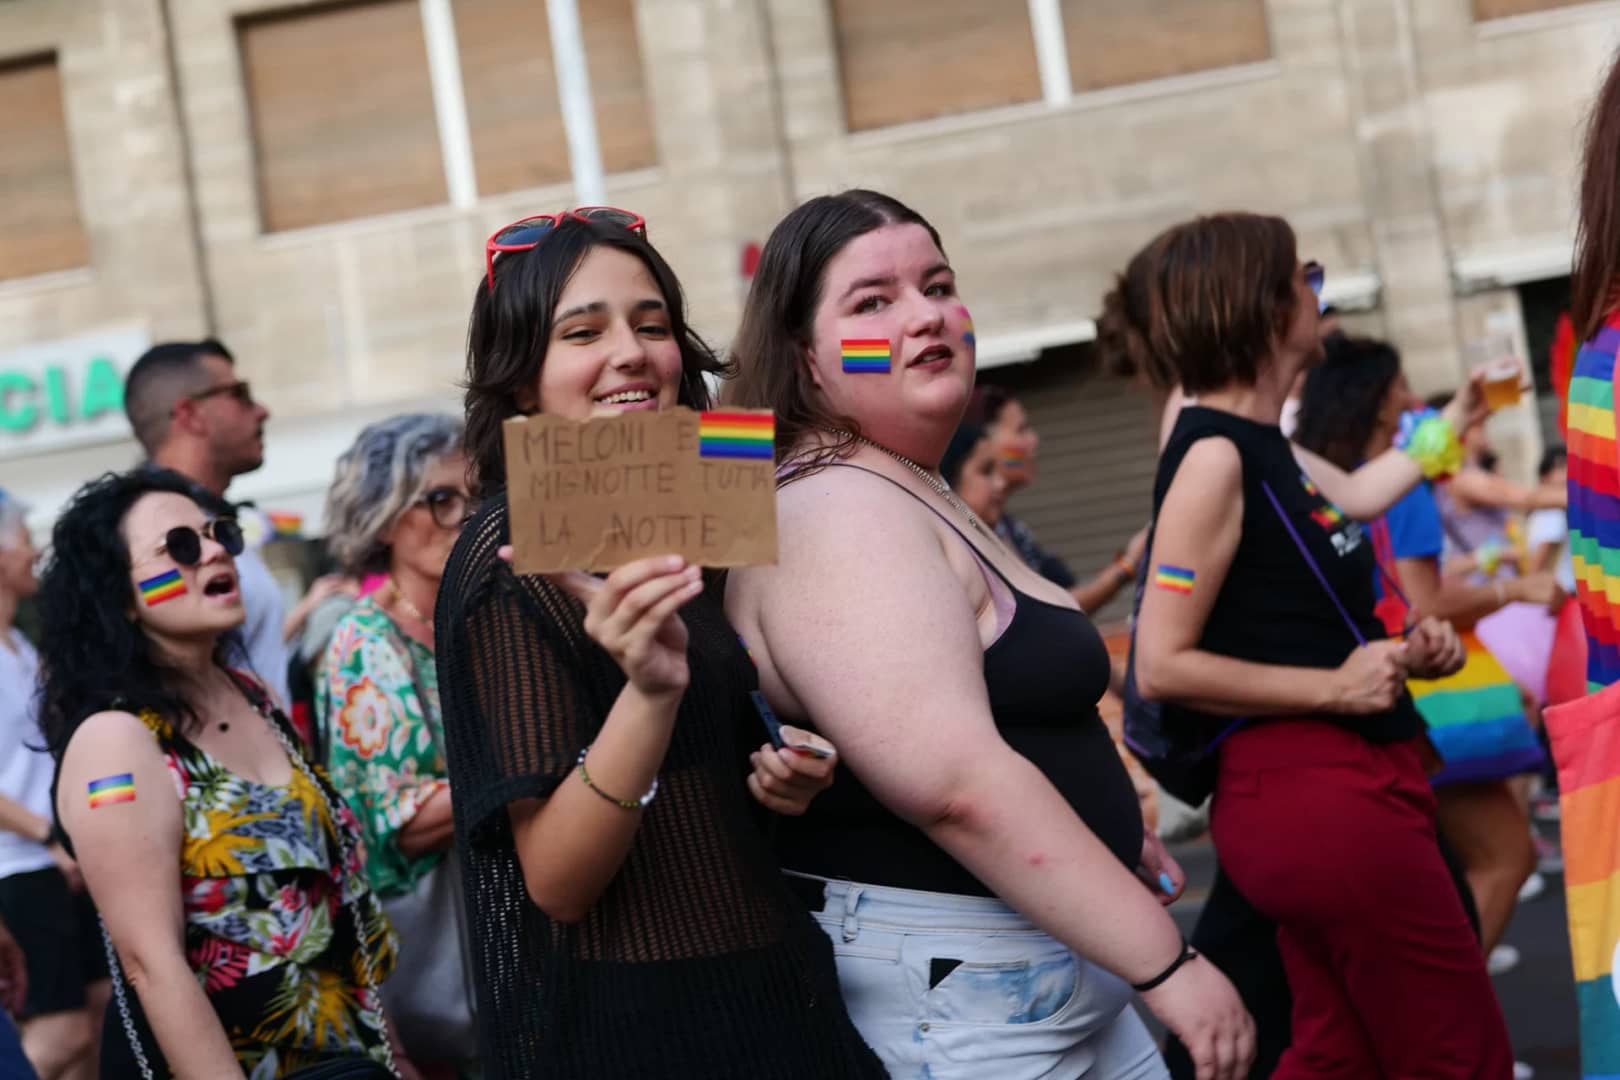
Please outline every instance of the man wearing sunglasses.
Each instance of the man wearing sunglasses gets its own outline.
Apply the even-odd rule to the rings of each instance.
[[[260,468],[264,457],[263,431],[270,412],[255,400],[248,382],[237,377],[231,352],[215,339],[196,342],[168,342],[153,346],[136,361],[125,381],[125,410],[135,435],[148,456],[147,467],[167,469],[192,482],[194,500],[213,516],[234,517],[237,509],[223,496],[234,477]],[[238,581],[247,615],[242,634],[250,667],[275,692],[284,708],[288,701],[288,654],[283,638],[284,605],[278,585],[257,553],[250,550],[236,557]]]

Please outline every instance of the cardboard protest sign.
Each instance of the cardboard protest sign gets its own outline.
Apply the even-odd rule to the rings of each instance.
[[[510,524],[515,568],[521,574],[577,569],[602,572],[649,555],[678,554],[699,565],[719,567],[773,564],[777,550],[773,451],[774,419],[768,410],[734,410],[699,413],[683,407],[669,410],[625,413],[577,421],[544,415],[510,418],[504,426]]]

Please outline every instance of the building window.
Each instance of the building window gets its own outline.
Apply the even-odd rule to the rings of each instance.
[[[80,219],[64,115],[61,82],[56,57],[52,54],[0,64],[0,171],[0,191],[7,193],[0,201],[0,279],[22,277],[84,266],[89,262],[88,242]]]
[[[546,5],[538,0],[457,0],[453,6],[463,85],[479,190],[485,195],[569,181],[571,171],[553,64]],[[611,173],[654,165],[656,154],[634,14],[634,0],[595,0],[578,5],[604,170]]]
[[[254,135],[262,226],[267,231],[278,231],[443,203],[448,199],[418,0],[370,0],[362,2],[249,16],[238,21],[238,37]]]
[[[1473,6],[1476,22],[1511,16],[1527,14],[1571,6],[1590,1],[1588,0],[1474,0]]]
[[[1041,99],[1042,92],[1027,4],[1019,0],[990,3],[977,0],[832,0],[848,130],[858,131]]]
[[[1062,0],[1061,6],[1072,86],[1079,92],[1248,63],[1268,58],[1270,47],[1264,0]]]

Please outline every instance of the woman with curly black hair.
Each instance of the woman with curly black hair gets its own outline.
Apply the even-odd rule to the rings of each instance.
[[[294,733],[259,681],[232,666],[244,613],[233,558],[242,551],[242,533],[233,518],[209,516],[193,499],[187,481],[160,470],[105,476],[83,487],[57,522],[38,598],[42,615],[43,729],[59,768],[54,801],[107,931],[117,1008],[104,1032],[103,1076],[273,1077],[314,1065],[348,1065],[344,1077],[388,1076],[392,1055],[376,987],[393,966],[392,934],[367,885],[353,815],[296,748]]]

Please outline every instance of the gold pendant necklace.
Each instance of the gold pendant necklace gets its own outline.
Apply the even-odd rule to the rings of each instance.
[[[395,580],[389,575],[388,583],[397,604],[410,616],[425,626],[431,627],[433,624],[409,598],[405,596]]]

